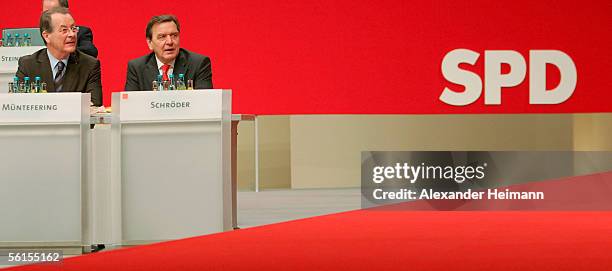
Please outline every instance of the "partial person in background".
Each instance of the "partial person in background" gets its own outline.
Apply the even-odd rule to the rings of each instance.
[[[97,58],[98,54],[98,50],[95,46],[93,42],[93,34],[90,28],[83,26],[78,26],[79,30],[77,34],[77,49],[82,52],[91,56]],[[43,12],[55,7],[59,7],[68,8],[68,0],[42,0],[43,6]]]
[[[30,55],[19,58],[16,76],[21,79],[28,77],[32,78],[41,77],[42,82],[46,82],[48,92],[74,92],[91,93],[91,103],[95,106],[102,106],[102,94],[100,60],[85,54],[76,49],[76,44],[78,28],[68,9],[61,7],[56,7],[43,12],[40,18],[40,32],[46,47]]]
[[[152,17],[146,28],[146,40],[151,53],[142,57],[129,61],[127,71],[125,91],[153,90],[152,82],[156,80],[160,74],[163,80],[167,81],[171,73],[177,79],[179,74],[183,74],[185,80],[193,80],[194,89],[208,89],[213,88],[211,62],[209,57],[202,55],[180,48],[180,25],[177,18],[172,15],[162,15]]]

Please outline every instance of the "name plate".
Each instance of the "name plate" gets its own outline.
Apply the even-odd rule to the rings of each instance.
[[[0,73],[11,73],[14,75],[18,68],[18,61],[20,57],[31,54],[45,47],[41,46],[32,46],[28,47],[0,47]]]
[[[88,110],[88,102],[90,98],[90,94],[74,93],[25,93],[21,94],[0,94],[0,124],[5,123],[73,123],[78,124],[82,122],[83,106],[87,106],[86,110]]]
[[[119,98],[120,111],[120,121],[143,121],[178,120],[221,120],[222,106],[222,90],[179,90],[175,91],[145,91],[123,92],[114,93],[113,102],[113,106],[115,106],[115,101]]]

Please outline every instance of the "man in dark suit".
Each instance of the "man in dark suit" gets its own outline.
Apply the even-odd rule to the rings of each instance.
[[[77,36],[77,49],[82,52],[91,56],[97,58],[98,54],[98,50],[93,43],[93,34],[90,28],[83,26],[79,26],[79,30]],[[55,7],[61,7],[68,8],[68,0],[43,0],[43,12]]]
[[[213,87],[212,80],[211,62],[208,57],[180,48],[180,26],[177,18],[172,15],[160,15],[152,18],[147,25],[146,32],[146,37],[149,48],[153,52],[142,57],[132,60],[128,63],[127,76],[125,87],[125,91],[149,90],[153,90],[152,81],[157,80],[158,74],[162,76],[163,80],[168,80],[169,75],[173,74],[175,79],[180,74],[184,74],[185,80],[193,80],[194,85],[194,89],[209,89]]]
[[[41,35],[47,47],[27,56],[21,57],[18,62],[19,66],[16,76],[22,79],[26,77],[34,78],[40,75],[42,82],[47,83],[47,92],[74,92],[91,93],[91,105],[102,106],[102,101],[101,73],[99,60],[83,53],[76,49],[76,36],[78,29],[68,9],[61,7],[56,7],[43,12],[40,19],[40,27]]]

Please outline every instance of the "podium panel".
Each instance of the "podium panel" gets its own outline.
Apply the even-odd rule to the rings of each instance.
[[[86,176],[87,149],[89,145],[89,108],[90,94],[72,93],[52,94],[0,94],[0,148],[4,154],[0,156],[0,207],[0,247],[78,247],[82,246],[83,212],[83,204],[82,193]]]
[[[112,181],[120,198],[113,201],[121,203],[114,206],[116,217],[115,232],[120,232],[122,245],[134,245],[214,233],[231,229],[230,115],[231,109],[231,90],[195,90],[157,92],[143,91],[113,93],[112,151]]]

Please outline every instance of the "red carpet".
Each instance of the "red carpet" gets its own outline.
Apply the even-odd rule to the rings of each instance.
[[[99,253],[67,259],[59,265],[24,266],[14,268],[18,270],[231,270],[235,269],[252,270],[491,270],[612,270],[612,212],[443,212],[367,211],[356,211],[307,219],[164,243]]]

